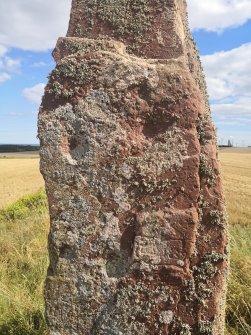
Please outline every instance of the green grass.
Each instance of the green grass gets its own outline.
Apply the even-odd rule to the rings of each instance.
[[[5,209],[0,210],[0,216],[1,224],[9,226],[11,225],[10,222],[19,219],[24,219],[30,217],[30,215],[36,213],[34,214],[39,215],[46,211],[46,197],[45,192],[41,191],[32,195],[28,195],[23,197],[14,203],[10,205]]]
[[[47,249],[46,245],[48,230],[48,212],[45,195],[43,191],[33,195],[24,197],[5,209],[0,211],[0,335],[46,335],[46,327],[44,317],[43,286],[47,265]]]
[[[251,228],[247,226],[237,226],[232,226],[230,230],[232,239],[231,242],[232,247],[231,250],[231,271],[229,280],[227,302],[227,313],[226,317],[227,325],[227,331],[229,335],[251,335]]]
[[[0,212],[0,335],[46,335],[47,333],[44,317],[43,286],[48,262],[47,257],[47,238],[49,223],[48,211],[45,194],[41,191],[33,195],[24,197]],[[249,200],[250,196],[250,175],[251,168],[249,156],[242,155],[235,157],[229,154],[225,154],[222,158],[226,195],[227,196],[231,238],[231,271],[230,275],[227,300],[226,323],[226,335],[251,335],[251,213]],[[241,163],[243,168],[240,168]]]

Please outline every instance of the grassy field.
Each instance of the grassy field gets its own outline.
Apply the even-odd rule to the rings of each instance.
[[[43,284],[47,266],[47,236],[49,223],[48,212],[44,193],[41,191],[31,196],[27,196],[0,211],[0,335],[47,335],[43,314],[44,308],[42,294]],[[222,165],[222,171],[227,202],[227,207],[229,216],[231,239],[231,270],[227,301],[227,335],[251,335],[251,202],[251,149],[241,150],[222,150],[219,154]],[[31,159],[26,161],[27,173],[33,176],[33,182],[37,188],[41,180],[38,170],[38,160]],[[15,167],[15,160],[6,159],[5,168],[10,177],[9,182],[13,185],[19,183]],[[19,195],[28,192],[25,184],[23,190],[19,186]],[[7,190],[12,191],[12,186],[8,185],[8,181],[4,180]],[[12,168],[13,178],[8,167],[8,161]],[[23,165],[23,175],[25,175],[25,165]],[[2,176],[1,165],[0,170]]]
[[[33,156],[28,153],[27,156],[18,153],[9,155],[8,154],[3,154],[0,157],[0,209],[7,205],[15,201],[25,194],[33,193],[39,190],[44,184],[43,180],[39,172],[39,160],[38,156],[34,155]],[[4,155],[8,155],[8,158],[3,158]]]
[[[12,153],[14,152],[1,153],[0,151],[0,158],[35,158],[33,157],[38,158],[39,156],[39,151],[28,151],[30,152],[25,151],[18,152]]]
[[[233,148],[220,151],[219,155],[222,167],[222,172],[227,204],[227,210],[229,219],[231,239],[231,269],[228,292],[227,319],[228,335],[251,335],[251,148],[240,150]]]
[[[46,335],[46,330],[45,321],[43,315],[44,310],[43,293],[43,284],[48,263],[47,256],[47,238],[49,223],[48,210],[44,190],[32,195],[24,197],[5,209],[0,211],[0,335]]]
[[[222,170],[224,185],[228,208],[228,212],[230,223],[231,225],[235,225],[248,226],[251,228],[251,147],[250,149],[250,153],[234,153],[226,151],[220,152],[220,159],[222,166]]]

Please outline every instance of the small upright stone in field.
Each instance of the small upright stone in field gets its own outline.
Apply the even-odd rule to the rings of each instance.
[[[51,227],[49,238],[50,263],[45,288],[47,322],[51,335],[101,335],[206,334],[223,335],[223,326],[227,260],[227,237],[223,195],[216,150],[215,130],[212,124],[204,79],[197,51],[188,28],[185,1],[181,0],[73,0],[70,23],[67,37],[59,39],[53,54],[57,64],[49,79],[39,115],[39,135],[41,142],[41,171],[45,180],[50,209]]]

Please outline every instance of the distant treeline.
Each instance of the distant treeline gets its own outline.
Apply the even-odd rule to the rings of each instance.
[[[35,151],[39,150],[39,146],[37,145],[0,145],[0,153],[18,152],[31,151]]]

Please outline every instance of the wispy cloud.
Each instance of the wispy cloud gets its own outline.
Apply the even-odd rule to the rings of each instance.
[[[1,57],[6,54],[8,50],[5,46],[1,45],[0,46],[0,57]]]
[[[4,72],[0,72],[0,83],[7,81],[7,80],[11,79],[11,77],[8,73]]]
[[[248,126],[250,125],[251,115],[251,77],[248,69],[251,69],[251,42],[226,52],[220,52],[202,57],[202,61],[206,75],[208,86],[209,95],[211,100],[211,105],[214,115],[221,117],[226,116],[228,120],[224,119],[218,120],[217,124],[233,125],[235,124]]]
[[[17,73],[20,71],[21,61],[18,59],[14,59],[8,56],[7,53],[8,49],[3,46],[0,45],[0,83],[4,82],[10,79],[11,79],[12,75]]]
[[[251,96],[251,77],[249,71],[247,70],[251,68],[251,43],[242,45],[238,48],[233,49],[229,51],[224,52],[220,52],[210,55],[201,57],[203,64],[208,80],[209,91],[211,99],[221,99],[225,98],[229,96],[243,95],[247,96]]]
[[[247,125],[251,125],[251,115],[242,116],[236,115],[226,115],[222,114],[224,115],[218,115],[218,118],[217,125],[228,125],[242,127],[246,127]]]
[[[38,84],[34,86],[29,88],[25,88],[22,93],[22,94],[25,98],[31,102],[38,104],[41,102],[41,99],[44,93],[45,84],[41,83]]]
[[[36,68],[47,67],[51,65],[52,63],[41,61],[39,62],[35,62],[30,66]]]
[[[46,50],[55,46],[56,39],[60,36],[64,36],[67,28],[70,12],[71,0],[59,0],[55,1],[47,0],[11,0],[9,1],[0,1],[0,44],[1,44],[9,48],[13,47],[28,50],[41,51]]]
[[[25,113],[14,112],[11,112],[4,114],[5,116],[16,117],[20,117],[25,115]]]
[[[191,28],[194,30],[202,29],[208,31],[221,32],[227,28],[240,26],[242,25],[251,18],[251,0],[205,0],[201,1],[195,0],[188,0],[189,19]]]
[[[251,117],[251,97],[249,98],[245,98],[239,97],[236,102],[230,103],[223,103],[220,101],[217,103],[211,104],[213,112],[217,115],[225,115],[229,116],[229,117],[234,115],[243,116],[247,117],[247,116]]]

